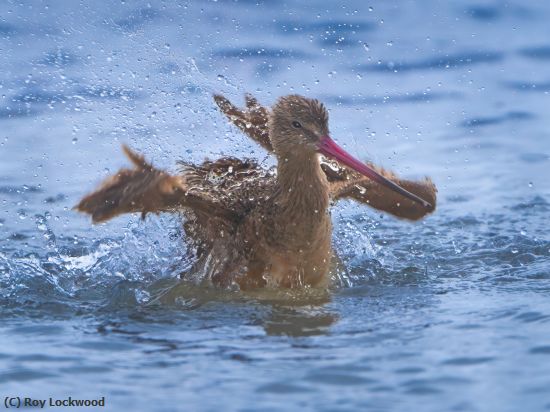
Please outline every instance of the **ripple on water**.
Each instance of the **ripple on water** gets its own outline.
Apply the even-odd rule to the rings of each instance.
[[[509,208],[514,211],[522,210],[531,209],[535,211],[546,211],[550,208],[550,204],[544,197],[540,196],[535,196],[534,198],[526,202],[521,202]]]
[[[303,311],[292,308],[279,307],[274,310],[269,318],[263,322],[264,330],[268,335],[277,336],[283,335],[299,337],[320,335],[328,333],[330,327],[337,321],[337,316],[333,313],[321,311],[316,312],[307,310]]]
[[[438,394],[446,392],[448,390],[455,391],[457,386],[464,385],[468,385],[472,383],[472,379],[465,378],[460,376],[442,375],[431,378],[417,378],[406,380],[399,385],[409,394],[422,396]]]
[[[473,199],[473,196],[472,196],[461,194],[457,195],[451,195],[447,197],[447,201],[454,203],[464,203],[469,201]]]
[[[526,163],[537,163],[544,162],[550,160],[550,154],[538,153],[523,153],[519,155],[520,159]]]
[[[41,368],[40,370],[34,369],[30,369],[22,367],[13,367],[15,368],[10,368],[0,371],[0,383],[17,382],[26,382],[35,380],[39,379],[50,378],[54,378],[58,375],[51,373],[46,372]]]
[[[524,312],[519,314],[515,316],[515,319],[525,323],[538,322],[545,321],[549,319],[550,319],[550,315],[547,315],[539,312],[529,311],[528,312]]]
[[[400,368],[395,370],[395,373],[400,374],[406,375],[413,374],[418,374],[426,372],[426,369],[422,367],[403,367],[405,368]]]
[[[522,92],[546,92],[550,91],[550,82],[538,82],[534,81],[530,82],[519,81],[517,82],[510,82],[506,83],[507,87],[514,90]]]
[[[289,383],[287,382],[277,381],[266,384],[258,386],[256,389],[257,392],[264,393],[284,394],[291,393],[305,393],[312,392],[312,389],[307,386]]]
[[[355,21],[334,20],[309,22],[306,20],[298,20],[296,21],[281,21],[276,23],[277,26],[283,34],[294,35],[302,32],[323,34],[328,33],[335,34],[341,36],[358,33],[371,31],[376,29],[376,24],[364,20],[362,21]]]
[[[58,369],[61,373],[70,375],[81,374],[102,374],[112,372],[114,368],[103,366],[98,366],[100,365],[94,366],[80,365],[78,366],[65,367]]]
[[[411,379],[401,383],[400,385],[405,392],[406,393],[412,395],[417,395],[422,396],[439,394],[443,392],[442,389],[437,387],[438,383],[433,380],[429,379]]]
[[[463,94],[456,92],[440,92],[413,91],[400,94],[389,94],[365,96],[344,96],[326,95],[322,97],[322,101],[335,104],[335,105],[356,106],[360,106],[382,104],[422,103],[428,103],[440,100],[455,100],[461,98]]]
[[[226,58],[255,59],[300,59],[308,57],[307,53],[297,50],[292,49],[257,47],[251,46],[253,47],[240,48],[232,49],[234,48],[221,49],[215,52],[215,56]]]
[[[484,117],[479,117],[468,119],[462,122],[461,126],[466,128],[481,127],[485,126],[498,125],[504,123],[530,120],[535,116],[531,113],[522,111],[511,111],[501,115]]]
[[[539,355],[550,355],[550,345],[546,345],[542,346],[537,346],[530,349],[529,352],[530,354]]]
[[[413,61],[383,61],[376,63],[365,64],[358,67],[358,70],[369,72],[397,73],[426,70],[445,70],[454,69],[465,66],[469,66],[479,64],[485,64],[498,63],[504,59],[504,53],[489,51],[482,52],[478,51],[471,51],[452,55],[436,56],[430,58]]]
[[[303,379],[306,381],[313,382],[316,384],[322,384],[336,386],[348,386],[365,385],[379,383],[377,380],[365,377],[358,374],[346,373],[339,371],[333,371],[325,369],[321,370],[314,370],[309,372]]]
[[[18,326],[11,329],[10,333],[15,334],[21,334],[39,336],[43,335],[44,336],[54,336],[65,332],[65,328],[60,326],[54,325],[43,325],[30,325]]]
[[[470,366],[483,364],[495,361],[495,357],[457,357],[446,360],[442,362],[443,365],[462,366]]]
[[[500,8],[492,6],[475,5],[470,7],[466,8],[465,13],[470,17],[477,20],[484,21],[488,21],[495,20],[501,17],[501,12]]]
[[[80,358],[71,356],[63,356],[55,355],[47,354],[49,355],[41,354],[27,354],[23,355],[14,356],[13,359],[17,362],[72,362],[80,360]]]
[[[89,350],[102,352],[103,351],[109,352],[114,351],[119,352],[132,350],[136,347],[129,343],[113,340],[114,341],[98,340],[88,341],[74,343],[72,346],[78,348]]]
[[[11,24],[0,22],[0,36],[4,38],[8,38],[11,36],[15,35],[19,32],[18,31],[17,27]]]
[[[521,49],[519,53],[523,56],[533,59],[542,60],[550,60],[550,45],[544,45],[542,46],[532,47]]]

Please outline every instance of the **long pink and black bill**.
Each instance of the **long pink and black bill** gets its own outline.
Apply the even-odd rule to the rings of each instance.
[[[370,167],[356,159],[339,146],[329,136],[325,136],[320,139],[319,151],[324,155],[333,158],[337,160],[374,181],[388,188],[393,190],[401,195],[422,205],[427,208],[432,208],[432,205],[428,202],[416,195],[403,188],[397,184],[383,176]]]

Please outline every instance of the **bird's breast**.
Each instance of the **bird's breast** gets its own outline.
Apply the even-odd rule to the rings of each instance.
[[[297,228],[297,232],[287,227],[287,231],[280,230],[276,236],[263,244],[261,256],[257,256],[265,263],[264,278],[270,283],[279,286],[289,287],[306,286],[317,286],[326,283],[331,257],[331,227],[330,220],[319,223],[311,228]],[[283,232],[287,232],[285,236],[281,236]],[[270,237],[263,237],[264,241]]]

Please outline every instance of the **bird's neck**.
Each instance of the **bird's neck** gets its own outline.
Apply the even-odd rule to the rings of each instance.
[[[278,156],[278,186],[275,199],[281,214],[280,218],[292,226],[314,225],[325,217],[329,204],[329,188],[327,179],[320,166],[319,157],[317,153],[288,153]]]

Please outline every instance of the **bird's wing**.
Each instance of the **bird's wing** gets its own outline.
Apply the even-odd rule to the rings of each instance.
[[[200,166],[181,161],[179,162],[181,174],[185,177],[189,191],[200,193],[216,199],[239,217],[243,217],[261,201],[272,193],[274,181],[274,171],[261,168],[256,162],[250,159],[241,160],[233,157],[224,157],[214,161],[205,161]]]
[[[330,183],[331,197],[335,200],[350,198],[400,218],[411,220],[419,220],[436,209],[437,189],[432,181],[428,177],[418,181],[402,179],[392,172],[371,164],[369,166],[408,191],[429,202],[432,206],[427,208],[381,185],[358,173],[342,166],[333,161],[324,160],[321,165],[327,176]]]
[[[206,161],[200,165],[191,164],[183,161],[179,161],[181,173],[185,178],[189,191],[216,199],[216,204],[222,204],[225,210],[231,211],[232,219],[214,219],[198,210],[192,210],[193,214],[184,222],[184,228],[191,238],[198,256],[211,249],[216,240],[224,237],[228,232],[232,237],[239,223],[255,208],[272,194],[275,182],[273,171],[263,169],[253,160],[242,160],[230,157],[225,157],[214,161]]]
[[[127,146],[123,146],[123,151],[133,164],[131,169],[125,168],[120,170],[115,174],[105,179],[97,190],[86,196],[75,206],[75,210],[91,215],[94,223],[102,222],[124,213],[140,212],[143,218],[149,212],[176,211],[182,208],[190,208],[213,217],[217,217],[228,220],[235,218],[234,213],[225,207],[222,202],[207,190],[197,190],[189,186],[185,175],[174,176],[156,168],[142,157]]]
[[[363,176],[331,160],[323,160],[321,165],[326,175],[330,185],[332,198],[336,200],[346,198],[350,198],[401,218],[412,220],[418,220],[435,209],[437,188],[429,178],[419,181],[415,181],[400,179],[393,173],[371,164],[372,167],[407,190],[419,196],[433,205],[433,209],[428,209],[385,188]],[[268,119],[268,110],[259,104],[253,96],[245,94],[246,109],[240,109],[235,106],[227,99],[220,95],[215,95],[214,99],[221,110],[231,122],[241,129],[244,133],[270,152],[274,152],[269,138]]]
[[[251,94],[245,94],[246,109],[242,110],[233,105],[230,101],[223,96],[219,95],[214,95],[214,99],[221,111],[227,116],[230,121],[238,127],[248,136],[258,143],[269,152],[274,152],[269,138],[268,121],[268,109],[260,105],[256,99]]]

